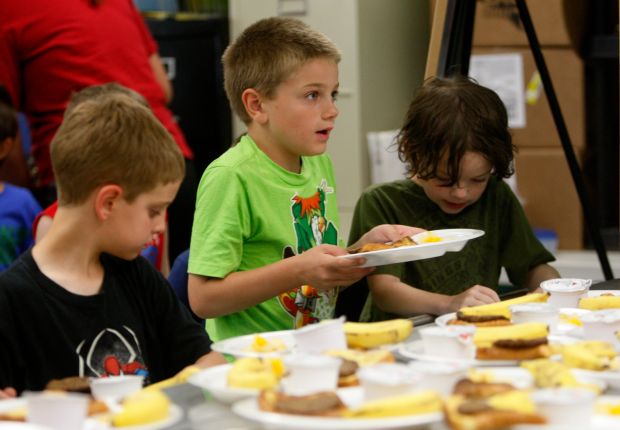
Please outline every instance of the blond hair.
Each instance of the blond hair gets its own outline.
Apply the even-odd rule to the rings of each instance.
[[[131,202],[139,195],[158,186],[182,180],[185,172],[185,164],[182,154],[171,136],[147,107],[128,95],[115,92],[108,94],[101,94],[94,98],[82,101],[66,115],[51,144],[51,158],[57,186],[59,204],[64,205],[78,204],[84,202],[97,187],[107,184],[116,184],[123,188],[125,200]]]
[[[232,109],[244,123],[248,124],[251,120],[242,102],[242,92],[251,87],[268,98],[272,98],[278,85],[286,79],[307,61],[318,58],[329,58],[338,63],[340,59],[340,53],[334,43],[323,34],[313,29],[298,19],[281,17],[274,17],[261,20],[246,28],[233,43],[228,46],[222,57],[224,69],[224,86]]]

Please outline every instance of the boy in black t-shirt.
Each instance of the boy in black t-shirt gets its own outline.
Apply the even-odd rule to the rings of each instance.
[[[129,96],[118,93],[83,101],[66,116],[51,145],[51,155],[59,196],[59,207],[53,224],[47,235],[0,277],[0,388],[0,397],[10,397],[24,390],[41,390],[49,380],[71,376],[104,376],[122,374],[144,374],[147,384],[168,378],[190,364],[209,365],[226,362],[220,354],[210,352],[209,341],[203,327],[194,322],[188,311],[182,306],[165,280],[147,261],[138,256],[144,245],[165,228],[165,209],[174,199],[184,174],[183,156],[169,134],[146,107]]]

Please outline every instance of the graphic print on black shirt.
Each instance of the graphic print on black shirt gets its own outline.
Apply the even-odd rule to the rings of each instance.
[[[149,381],[149,373],[144,363],[144,358],[141,351],[139,341],[133,330],[126,326],[119,329],[107,328],[101,331],[92,339],[81,341],[76,349],[79,360],[79,376],[91,376],[102,377],[132,374],[143,375],[147,385]]]

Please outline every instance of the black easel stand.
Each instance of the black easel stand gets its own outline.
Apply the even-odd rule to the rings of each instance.
[[[583,211],[587,228],[600,262],[605,279],[609,281],[613,279],[613,275],[599,227],[592,209],[581,172],[577,162],[566,126],[540,46],[525,0],[515,0],[524,29],[538,70],[540,74],[544,89],[570,170]],[[442,53],[438,67],[438,76],[449,76],[455,74],[468,75],[475,16],[476,0],[449,0],[441,49]]]

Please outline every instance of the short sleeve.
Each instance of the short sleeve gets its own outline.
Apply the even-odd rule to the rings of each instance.
[[[230,167],[216,167],[207,170],[199,186],[193,225],[188,268],[189,273],[212,277],[222,278],[240,267],[243,250],[244,239],[250,235],[249,211],[246,193],[243,181]]]

